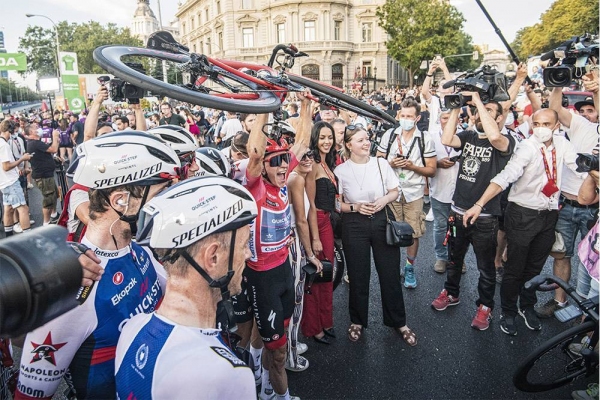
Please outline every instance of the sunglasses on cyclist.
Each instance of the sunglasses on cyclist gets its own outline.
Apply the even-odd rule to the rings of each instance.
[[[188,152],[190,153],[179,154],[178,158],[179,158],[183,165],[184,164],[190,164],[193,162],[195,155],[195,153],[193,152]]]
[[[301,161],[305,161],[309,159],[312,160],[314,160],[315,156],[315,151],[313,150],[308,150],[303,156],[301,160]]]
[[[284,153],[273,156],[267,160],[265,160],[265,162],[269,162],[270,167],[280,167],[284,161],[288,164],[290,163],[291,157],[290,153]]]

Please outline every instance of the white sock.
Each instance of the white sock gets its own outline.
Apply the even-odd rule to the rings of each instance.
[[[58,215],[56,211],[51,214],[51,218],[56,218]]]
[[[285,394],[282,395],[275,393],[276,397],[277,400],[290,400],[290,398],[289,389],[287,389]]]
[[[273,389],[270,380],[269,375],[269,371],[263,368],[262,375],[261,397],[265,397],[267,398],[273,395]]]
[[[254,364],[252,365],[257,366],[259,366],[258,371],[259,374],[260,372],[260,368],[262,356],[262,352],[263,350],[261,347],[260,349],[254,348],[251,344],[250,349],[250,353],[253,359]],[[256,373],[255,376],[257,376]]]

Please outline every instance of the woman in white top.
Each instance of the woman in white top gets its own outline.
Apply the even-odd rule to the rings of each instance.
[[[417,342],[416,335],[406,325],[406,317],[399,270],[400,252],[398,248],[386,244],[386,206],[397,198],[399,182],[389,164],[383,159],[374,158],[369,155],[371,144],[364,127],[349,125],[344,132],[344,149],[347,161],[336,168],[335,173],[339,180],[338,190],[342,197],[341,203],[343,227],[342,237],[350,283],[349,306],[351,325],[348,332],[350,341],[357,341],[368,324],[368,311],[371,264],[370,254],[372,250],[381,290],[384,324],[395,329],[409,346],[415,346]],[[388,210],[387,215],[393,220],[393,213]]]

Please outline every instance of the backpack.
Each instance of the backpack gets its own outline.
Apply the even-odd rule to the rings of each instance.
[[[415,141],[419,141],[419,148],[422,162],[424,167],[426,166],[425,162],[424,153],[424,140],[421,140],[421,138],[424,138],[424,134],[428,132],[426,131],[422,131],[422,136],[420,137],[416,137],[411,146],[409,150],[409,155],[414,145]],[[385,159],[387,160],[389,156],[390,149],[393,142],[395,139],[394,130],[392,127],[390,134],[388,145],[386,151]],[[397,128],[395,129],[399,129],[401,128]]]

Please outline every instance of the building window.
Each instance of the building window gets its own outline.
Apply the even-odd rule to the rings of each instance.
[[[344,77],[343,74],[343,65],[341,64],[335,64],[331,66],[332,70],[332,85],[337,86],[335,87],[343,88],[343,81]]]
[[[200,27],[202,24],[202,14],[200,11],[198,14],[198,23]],[[207,20],[206,22],[208,22]]]
[[[221,13],[221,2],[217,0],[216,3],[216,9],[217,15],[220,15]]]
[[[243,43],[243,47],[246,48],[254,47],[254,41],[253,28],[244,28],[242,29]]]
[[[311,79],[318,80],[320,79],[319,68],[319,66],[315,64],[308,64],[303,66],[302,65],[301,71],[302,75],[306,77]]]
[[[372,23],[363,23],[362,26],[362,42],[372,42]]]
[[[206,53],[207,55],[211,55],[212,54],[212,50],[211,41],[210,37],[206,39],[206,43],[207,49]]]
[[[209,11],[208,7],[206,10],[205,8],[205,17],[206,23],[208,23],[210,18]]]
[[[277,33],[277,41],[280,45],[281,44],[286,42],[285,37],[285,25],[284,23],[280,23],[276,25]]]
[[[242,0],[242,9],[252,9],[252,0]]]
[[[191,30],[193,31],[195,28],[195,19],[193,15],[191,18]],[[200,24],[200,21],[199,22]]]
[[[193,53],[196,53],[197,52],[197,48],[196,44],[193,44]]]
[[[186,34],[186,25],[184,21],[182,24],[182,34]]]
[[[304,24],[304,40],[307,41],[315,41],[316,39],[316,24],[314,20],[312,21],[305,21]]]
[[[223,32],[219,32],[218,35],[218,44],[219,48],[218,51],[224,51],[223,46]]]
[[[341,40],[341,21],[335,21],[334,24],[334,40]]]
[[[204,43],[205,42],[201,41],[199,43],[199,48],[202,53],[204,50]]]

